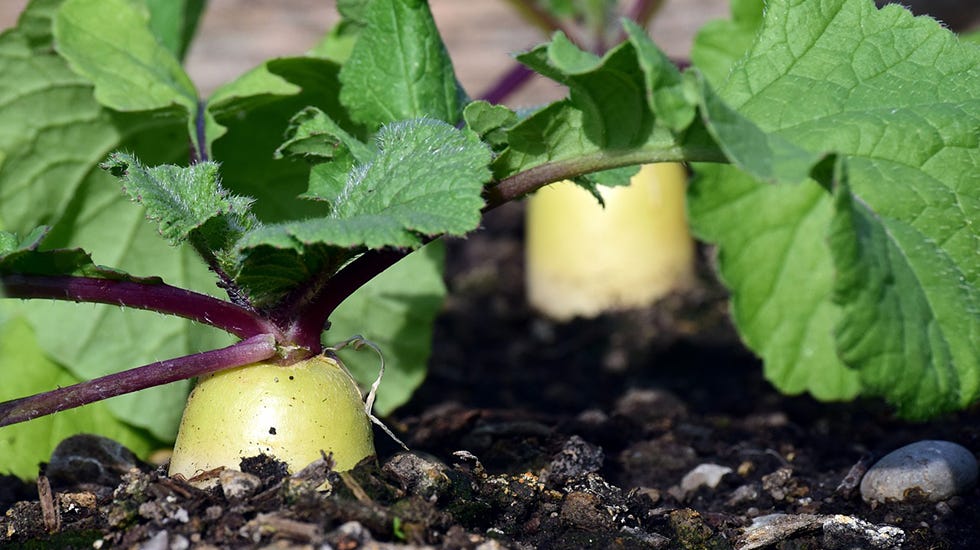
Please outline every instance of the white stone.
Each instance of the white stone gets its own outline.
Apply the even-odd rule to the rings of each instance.
[[[699,465],[685,475],[681,480],[680,487],[687,494],[691,493],[703,486],[713,489],[717,487],[725,475],[734,472],[731,468],[715,464],[707,463]]]

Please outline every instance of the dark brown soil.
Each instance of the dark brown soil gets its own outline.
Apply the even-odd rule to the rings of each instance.
[[[207,485],[169,478],[149,467],[120,475],[129,459],[99,441],[95,471],[51,465],[38,490],[8,477],[0,481],[0,544],[11,547],[92,548],[92,544],[128,548],[382,548],[407,545],[443,548],[739,548],[746,545],[744,528],[756,518],[770,513],[844,515],[904,531],[903,549],[973,548],[980,519],[980,490],[942,502],[868,506],[854,487],[868,461],[901,445],[923,439],[947,439],[980,450],[980,409],[921,424],[902,423],[877,401],[830,405],[778,394],[762,379],[760,363],[740,345],[725,316],[724,294],[707,274],[697,291],[668,299],[653,309],[561,324],[546,321],[529,312],[522,297],[521,207],[515,204],[489,216],[484,231],[450,245],[450,299],[438,327],[430,377],[412,402],[388,420],[414,451],[405,454],[379,432],[380,460],[339,476],[322,462],[291,478],[275,464],[259,459],[242,466],[250,475],[227,472]],[[869,539],[840,539],[812,527],[789,533],[766,548],[891,548]],[[704,462],[732,468],[717,486],[686,493],[678,488],[684,474]]]

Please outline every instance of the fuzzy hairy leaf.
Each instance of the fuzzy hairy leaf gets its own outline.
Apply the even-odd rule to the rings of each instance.
[[[315,163],[311,170],[308,190],[302,197],[334,203],[344,190],[348,173],[358,164],[370,162],[377,152],[344,130],[325,113],[314,107],[307,107],[292,118],[286,133],[287,140],[276,150],[276,156],[280,158],[285,156],[296,157]]]
[[[344,187],[332,202],[330,216],[264,226],[245,235],[239,245],[242,250],[267,244],[279,247],[301,247],[315,242],[342,248],[366,247],[377,248],[386,246],[417,247],[422,243],[420,235],[463,234],[477,227],[483,202],[481,195],[483,185],[489,178],[490,151],[473,135],[457,130],[445,123],[429,119],[393,123],[381,129],[377,137],[378,153],[369,163],[356,167],[349,175]]]
[[[148,168],[141,165],[134,157],[121,153],[113,153],[101,167],[122,181],[123,189],[133,201],[143,205],[148,219],[158,222],[159,233],[173,245],[177,245],[189,239],[196,240],[212,251],[226,249],[255,223],[249,212],[252,199],[233,195],[220,185],[218,163],[204,162],[187,167],[164,165]]]

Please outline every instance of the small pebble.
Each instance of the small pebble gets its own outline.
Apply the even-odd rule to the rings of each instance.
[[[746,484],[740,486],[734,490],[726,503],[729,506],[737,506],[745,503],[752,502],[758,499],[760,494],[758,488],[752,484]]]
[[[451,481],[447,475],[448,467],[436,458],[425,453],[414,451],[397,453],[382,466],[382,472],[390,479],[400,485],[403,490],[426,499],[435,500],[451,488]]]
[[[861,496],[867,502],[903,501],[916,493],[933,502],[945,500],[955,495],[969,491],[977,482],[978,472],[977,460],[971,452],[960,445],[946,441],[925,440],[911,444],[889,453],[868,470],[860,485]]]
[[[243,500],[253,495],[262,485],[262,481],[258,476],[251,474],[229,469],[225,469],[220,472],[219,476],[222,492],[227,500]]]
[[[717,487],[724,476],[733,472],[730,467],[707,463],[699,465],[685,475],[681,481],[680,486],[683,491],[688,494],[695,492],[701,487],[706,487],[713,489]]]
[[[600,470],[604,460],[604,453],[601,447],[592,444],[573,434],[565,443],[560,452],[555,455],[546,470],[545,481],[556,486],[562,485],[573,479],[580,478]]]

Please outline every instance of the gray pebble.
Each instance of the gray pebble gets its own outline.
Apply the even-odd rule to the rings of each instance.
[[[546,469],[542,480],[554,486],[560,486],[577,478],[582,478],[591,473],[595,473],[601,469],[604,459],[604,453],[601,448],[584,440],[577,435],[573,435],[565,443],[562,449],[552,460]]]
[[[978,471],[977,460],[971,452],[960,445],[946,441],[925,440],[911,444],[889,453],[868,470],[861,483],[860,488],[863,499],[868,502],[903,501],[917,493],[931,501],[940,501],[969,490],[977,483]]]
[[[387,477],[400,485],[403,490],[429,500],[434,501],[450,489],[452,483],[447,474],[449,468],[443,463],[433,456],[417,451],[397,453],[383,465],[382,471]]]

